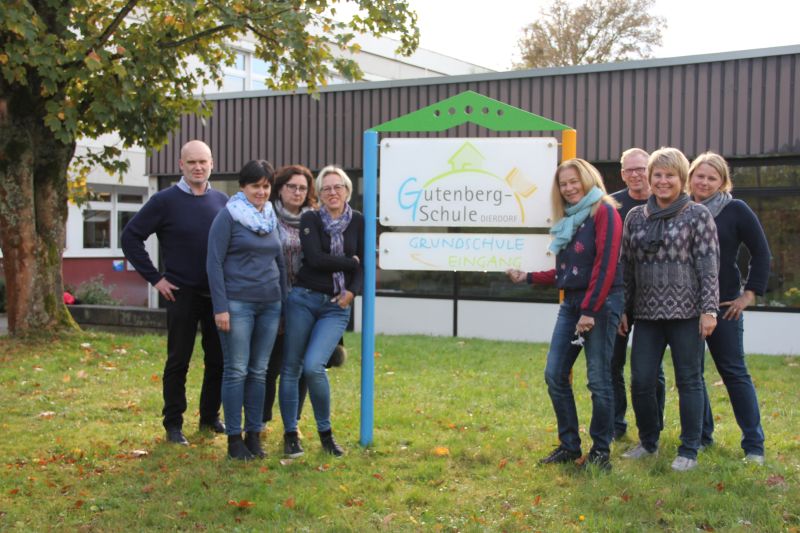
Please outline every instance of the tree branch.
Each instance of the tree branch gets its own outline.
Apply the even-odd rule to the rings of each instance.
[[[173,48],[177,48],[194,41],[226,30],[233,27],[233,24],[225,24],[212,28],[210,28],[176,41],[158,42],[158,48],[163,50]]]
[[[125,18],[134,8],[138,2],[138,0],[129,0],[127,4],[120,10],[109,25],[97,39],[94,45],[86,51],[86,56],[94,49],[103,47],[107,41],[116,30]]]

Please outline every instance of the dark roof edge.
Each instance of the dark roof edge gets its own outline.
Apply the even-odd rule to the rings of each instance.
[[[796,54],[800,54],[800,45],[794,45],[696,55],[626,61],[622,62],[562,67],[556,67],[476,74],[368,82],[331,85],[319,89],[319,93],[375,90],[389,88],[493,81],[517,79],[617,71],[727,61]],[[277,91],[267,90],[217,93],[204,96],[209,101],[300,94],[309,94],[304,86],[292,91]]]

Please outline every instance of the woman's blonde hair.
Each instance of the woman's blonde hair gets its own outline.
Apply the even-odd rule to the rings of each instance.
[[[719,190],[723,192],[730,192],[733,187],[729,168],[725,159],[718,154],[708,151],[698,156],[691,162],[688,173],[690,178],[696,169],[703,164],[707,164],[713,168],[718,173],[722,180],[722,184]]]
[[[678,149],[671,147],[662,147],[651,154],[648,160],[647,169],[648,184],[652,186],[651,179],[654,168],[661,168],[674,171],[679,177],[682,186],[682,190],[686,191],[688,183],[689,167],[689,162],[685,155]]]
[[[591,214],[594,215],[600,202],[604,202],[615,208],[620,206],[612,197],[607,194],[601,174],[595,167],[585,160],[578,158],[574,158],[563,162],[558,166],[555,172],[551,194],[551,205],[554,223],[564,218],[567,204],[560,192],[559,181],[559,175],[561,171],[570,168],[575,170],[580,178],[584,194],[586,194],[594,187],[598,187],[604,194],[600,201],[596,202],[592,208]]]
[[[352,181],[344,170],[334,165],[329,165],[320,170],[315,181],[315,187],[317,196],[321,198],[322,181],[324,177],[330,174],[336,174],[342,179],[342,183],[345,185],[347,192],[347,196],[346,201],[349,202],[351,198],[353,190]]]

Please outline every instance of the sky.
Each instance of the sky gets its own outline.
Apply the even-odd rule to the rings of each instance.
[[[663,45],[654,51],[653,57],[662,58],[800,44],[800,0],[656,0],[653,13],[665,17],[667,24],[663,34]],[[420,46],[424,48],[499,71],[508,70],[519,60],[518,45],[522,27],[536,19],[542,6],[549,4],[551,0],[408,0],[419,16],[418,25],[421,33]]]

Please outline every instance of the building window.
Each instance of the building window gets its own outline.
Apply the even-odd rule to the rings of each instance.
[[[772,259],[770,275],[766,295],[757,299],[756,306],[778,308],[800,308],[800,223],[800,161],[794,160],[765,161],[732,161],[733,196],[746,202],[759,218],[769,243]],[[750,257],[745,247],[741,247],[738,259],[739,270],[746,276]]]
[[[90,184],[90,200],[83,210],[83,227],[82,248],[87,249],[108,249],[117,250],[121,248],[120,241],[121,234],[125,226],[142,206],[146,196],[146,189],[141,187],[114,186],[99,184]]]

